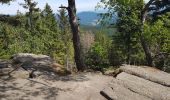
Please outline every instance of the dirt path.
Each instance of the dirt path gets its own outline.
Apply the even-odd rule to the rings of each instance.
[[[102,74],[86,73],[82,73],[84,74],[73,75],[65,77],[47,77],[32,79],[20,79],[4,80],[0,79],[0,100],[105,100],[105,98],[101,96],[99,92],[108,84],[113,80],[113,77],[101,75]]]

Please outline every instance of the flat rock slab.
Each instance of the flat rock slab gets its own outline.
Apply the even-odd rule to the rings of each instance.
[[[119,82],[117,83],[128,89],[134,92],[139,94],[150,98],[154,100],[170,100],[170,88],[156,83],[152,82],[136,76],[128,74],[124,72],[120,73],[116,78],[116,79],[120,80],[116,82]],[[135,100],[137,99],[132,99]]]
[[[39,55],[28,53],[20,53],[16,54],[11,57],[14,62],[16,62],[14,61],[22,63],[27,61],[29,62],[40,61],[50,61],[51,62],[52,60],[49,56],[45,55],[43,55],[39,54]]]
[[[119,81],[115,79],[113,83],[107,86],[100,92],[101,94],[102,95],[109,100],[152,100],[152,99],[142,95],[136,93],[127,88],[123,87],[125,86],[119,85],[120,84],[116,81]]]
[[[153,82],[166,86],[170,87],[170,74],[167,73],[159,70],[152,67],[141,66],[137,66],[125,65],[126,66],[121,66],[120,69],[121,71],[137,76]]]
[[[26,79],[19,78],[15,79],[8,80],[4,80],[0,78],[0,100],[107,100],[102,96],[100,95],[100,91],[112,81],[113,77],[109,76],[105,76],[100,74],[88,73],[82,73],[74,75],[60,77],[54,76],[52,79],[52,76],[44,78]]]
[[[141,66],[124,65],[123,67],[122,65],[118,71],[117,75],[113,81],[102,90],[101,90],[100,94],[106,98],[108,100],[170,100],[170,74],[167,73],[151,67]]]

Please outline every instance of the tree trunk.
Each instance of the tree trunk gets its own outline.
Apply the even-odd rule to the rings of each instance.
[[[32,31],[32,11],[30,7],[29,10],[29,18],[28,18],[29,30]]]
[[[147,46],[146,40],[145,40],[143,35],[141,33],[140,38],[141,43],[143,50],[144,50],[147,63],[148,66],[153,66],[153,61],[152,57],[151,52],[148,45]],[[143,34],[143,31],[142,32]]]
[[[79,28],[76,15],[76,9],[75,0],[68,0],[68,8],[67,8],[69,16],[69,21],[71,26],[73,37],[74,52],[74,55],[76,64],[78,71],[81,71],[85,69],[85,65],[82,58],[81,51],[80,39],[79,32]]]
[[[153,60],[149,46],[148,46],[143,34],[144,32],[144,24],[146,19],[147,13],[148,10],[150,5],[151,5],[154,0],[150,0],[145,6],[141,13],[141,23],[140,38],[141,44],[143,49],[145,53],[147,64],[149,66],[153,66]]]

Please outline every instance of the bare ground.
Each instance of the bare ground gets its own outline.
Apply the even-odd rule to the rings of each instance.
[[[113,77],[109,76],[105,76],[101,74],[97,73],[83,73],[79,74],[60,77],[56,76],[46,77],[48,76],[43,76],[33,79],[24,79],[20,78],[14,79],[6,79],[0,78],[0,100],[107,100],[102,96],[100,95],[100,91],[114,79]]]

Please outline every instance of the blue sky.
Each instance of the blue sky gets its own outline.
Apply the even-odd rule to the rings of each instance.
[[[15,0],[15,2],[11,2],[10,5],[5,4],[1,5],[0,3],[1,8],[0,6],[0,14],[16,14],[17,10],[20,10],[21,12],[25,12],[25,9],[21,8],[23,7],[18,4],[21,3],[25,0]],[[96,4],[101,0],[76,0],[77,12],[88,11],[94,11]],[[37,2],[38,2],[38,7],[41,9],[43,9],[46,3],[48,3],[52,8],[55,13],[60,9],[58,8],[61,4],[65,6],[69,5],[67,4],[67,0],[33,0]]]
[[[5,4],[1,5],[0,6],[1,6],[0,9],[0,14],[16,14],[17,10],[19,10],[24,13],[26,10],[22,8],[23,7],[19,5],[19,3],[23,3],[24,0],[15,0],[15,2],[10,3],[10,5]],[[101,0],[76,0],[77,12],[88,11],[94,11],[95,9],[95,7],[97,3],[98,2]],[[55,14],[59,9],[60,8],[58,8],[61,4],[65,6],[69,5],[67,4],[67,0],[33,0],[37,2],[38,2],[38,7],[41,9],[43,9],[46,3],[48,3],[52,8]],[[147,1],[149,0],[144,0]]]

